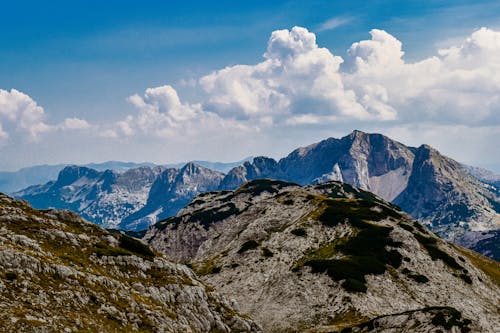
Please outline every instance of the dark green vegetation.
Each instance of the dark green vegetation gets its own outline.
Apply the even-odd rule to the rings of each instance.
[[[253,196],[257,196],[263,193],[263,192],[267,192],[272,194],[277,193],[280,189],[291,186],[300,186],[297,184],[283,181],[267,179],[259,179],[255,180],[252,180],[241,186],[235,191],[235,194],[245,193],[249,194]]]
[[[317,219],[325,225],[331,227],[347,221],[356,229],[356,233],[346,240],[335,245],[334,249],[344,254],[345,257],[332,259],[327,256],[323,258],[317,258],[305,261],[303,265],[310,266],[313,273],[326,273],[337,282],[343,280],[342,287],[347,290],[354,292],[366,292],[366,281],[365,276],[371,274],[379,275],[384,273],[389,265],[397,269],[401,264],[403,256],[395,249],[389,250],[385,247],[399,247],[402,243],[391,240],[390,234],[392,227],[376,225],[366,220],[380,220],[392,216],[399,216],[399,214],[385,207],[381,207],[376,204],[362,200],[337,200],[325,200],[326,206]],[[301,265],[295,265],[295,271]],[[375,211],[372,207],[377,207]]]
[[[437,243],[437,239],[430,236],[426,236],[416,233],[415,232],[414,236],[425,249],[433,260],[441,260],[447,265],[451,268],[461,273],[457,275],[468,284],[472,284],[472,280],[469,275],[467,270],[463,267],[452,257],[444,251],[439,248]]]
[[[398,218],[402,216],[399,213],[383,205],[379,205],[373,202],[362,200],[340,199],[331,199],[329,200],[325,200],[326,207],[319,217],[319,221],[323,223],[324,225],[332,227],[347,221],[354,227],[363,227],[366,223],[363,221],[379,221],[389,217]]]
[[[243,253],[249,250],[257,248],[259,245],[259,243],[254,240],[249,240],[242,244],[241,248],[238,251],[239,254]]]
[[[133,238],[126,235],[121,235],[120,239],[119,240],[119,246],[124,249],[129,251],[141,257],[149,259],[153,258],[155,256],[154,254],[149,247],[138,240]]]
[[[415,281],[421,283],[426,283],[430,280],[424,275],[412,273],[409,269],[405,268],[402,271],[403,275],[404,274]]]
[[[332,181],[333,182],[329,182],[317,185],[316,186],[317,189],[327,191],[326,195],[330,198],[337,198],[339,199],[346,198],[348,195],[353,197],[353,199],[363,200],[387,206],[396,211],[401,211],[400,207],[394,204],[385,201],[381,199],[374,194],[370,192],[358,189],[351,185],[350,184]]]
[[[305,229],[301,228],[296,228],[291,231],[292,234],[296,236],[303,237],[307,236],[307,233]]]
[[[429,280],[426,276],[419,274],[409,274],[408,277],[419,283],[427,283]]]
[[[210,225],[217,222],[225,219],[232,215],[240,214],[240,210],[232,203],[228,203],[218,207],[211,209],[199,210],[191,213],[189,218],[189,222],[198,222],[202,224],[205,229],[208,229]]]
[[[440,326],[448,330],[455,326],[461,328],[461,332],[469,332],[470,328],[468,327],[471,322],[469,319],[463,319],[461,313],[457,310],[453,308],[449,307],[444,309],[448,311],[440,311],[436,313],[432,319],[432,323],[437,326]]]
[[[267,248],[262,248],[262,255],[265,257],[273,257],[274,255],[274,253],[270,250]]]
[[[232,203],[230,202],[218,207],[210,209],[203,209],[197,210],[191,213],[181,216],[176,216],[168,218],[157,223],[155,225],[158,229],[162,230],[166,228],[167,226],[172,225],[173,229],[176,229],[181,222],[186,218],[186,223],[195,222],[199,222],[206,230],[212,224],[225,219],[233,215],[239,214],[242,212]]]
[[[136,255],[141,257],[145,259],[150,259],[154,258],[154,254],[149,247],[138,240],[133,238],[126,235],[119,235],[119,245],[120,246],[116,247],[109,245],[103,241],[98,242],[94,245],[93,252],[100,256],[117,256]]]
[[[462,313],[454,308],[450,307],[430,307],[419,310],[406,311],[401,313],[381,316],[351,327],[347,327],[336,333],[347,333],[365,331],[372,332],[377,332],[378,322],[388,317],[407,315],[411,318],[414,313],[421,312],[429,314],[431,316],[431,321],[433,325],[449,330],[454,327],[458,328],[460,332],[465,333],[472,331],[469,326],[471,324],[471,320],[462,317]]]

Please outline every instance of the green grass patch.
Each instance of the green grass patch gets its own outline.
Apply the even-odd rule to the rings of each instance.
[[[467,270],[457,262],[454,258],[444,251],[438,247],[437,239],[429,236],[424,236],[415,232],[414,236],[425,249],[433,261],[439,260],[443,261],[446,265],[455,270],[461,272],[457,276],[461,278],[465,282],[469,284],[473,282]]]
[[[6,272],[5,274],[5,278],[10,281],[12,281],[16,280],[18,276],[17,273],[13,272]]]
[[[419,274],[409,274],[408,277],[419,283],[425,283],[429,282],[429,280],[426,276]]]
[[[233,203],[229,202],[224,204],[221,206],[209,209],[200,209],[188,214],[182,216],[178,216],[170,217],[155,224],[155,228],[156,227],[161,230],[165,229],[167,226],[171,225],[173,230],[177,229],[178,225],[184,221],[182,220],[186,220],[186,222],[197,222],[201,224],[205,228],[203,229],[208,229],[212,224],[225,219],[233,215],[241,214],[241,212]]]
[[[364,226],[364,221],[379,221],[391,217],[400,217],[400,214],[384,206],[365,200],[339,199],[330,199],[322,201],[326,206],[323,211],[319,216],[318,220],[327,226],[333,227],[341,223],[347,222],[356,227]]]
[[[240,210],[232,203],[227,203],[221,206],[211,209],[205,209],[196,211],[190,214],[189,219],[190,222],[198,222],[202,224],[205,229],[208,229],[210,225],[217,222],[225,219],[233,215],[236,215],[240,213]]]
[[[455,309],[450,307],[451,308],[447,308],[447,311],[440,311],[435,314],[432,319],[432,323],[436,326],[440,326],[449,331],[452,327],[459,327],[461,330],[461,332],[470,332],[469,324],[472,322],[468,319],[462,319],[462,315],[459,311]]]
[[[403,223],[399,223],[398,225],[403,229],[407,231],[412,232],[412,233],[416,231],[415,230],[411,225]]]

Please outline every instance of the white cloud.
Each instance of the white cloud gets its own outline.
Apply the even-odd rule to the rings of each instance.
[[[339,27],[348,24],[354,19],[351,17],[340,16],[342,17],[333,17],[320,24],[320,25],[317,30],[319,32],[331,30],[333,30]]]
[[[7,90],[0,89],[0,121],[2,121],[0,128],[0,140],[4,141],[8,138],[13,138],[35,142],[40,140],[43,134],[60,130],[64,131],[71,130],[78,130],[87,129],[91,127],[87,121],[77,118],[66,118],[59,124],[48,124],[46,121],[46,116],[43,108],[36,103],[31,97],[15,89]]]
[[[226,130],[238,130],[243,131],[248,128],[244,125],[230,119],[223,119],[214,113],[202,110],[200,104],[191,104],[181,102],[176,90],[168,85],[146,89],[143,96],[136,94],[129,97],[128,101],[136,108],[137,112],[135,115],[129,115],[124,119],[117,122],[114,128],[105,130],[102,134],[107,137],[128,137],[138,135],[162,138],[189,137],[207,135]]]
[[[0,89],[0,115],[3,119],[4,125],[8,124],[16,130],[27,135],[30,140],[37,140],[41,134],[50,130],[50,126],[44,122],[44,111],[42,107],[38,106],[36,102],[27,95],[15,89],[11,89],[10,92],[6,90]]]
[[[201,78],[199,82],[208,97],[202,104],[204,108],[225,117],[232,116],[244,120],[251,120],[261,124],[261,119],[271,119],[273,124],[286,123],[286,119],[307,113],[316,117],[368,119],[378,117],[378,113],[370,113],[357,101],[353,91],[345,89],[339,68],[343,58],[333,55],[328,49],[318,47],[315,35],[304,28],[295,27],[291,30],[277,30],[272,33],[268,43],[267,51],[264,55],[265,61],[252,66],[240,65],[225,68]]]
[[[499,123],[500,93],[500,33],[485,28],[476,31],[460,45],[439,51],[437,55],[415,63],[406,63],[403,59],[402,43],[386,32],[379,30],[371,30],[372,39],[353,44],[349,50],[346,62],[346,73],[342,75],[346,86],[355,91],[359,101],[368,109],[372,108],[387,109],[398,121],[405,122],[432,121],[439,123],[474,124]]]
[[[59,127],[64,130],[83,130],[91,128],[91,126],[86,120],[77,118],[66,118]]]

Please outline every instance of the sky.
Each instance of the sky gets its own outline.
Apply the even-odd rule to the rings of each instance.
[[[0,170],[12,170],[37,164],[84,163],[112,160],[170,163],[192,160],[235,161],[245,157],[263,155],[280,158],[296,148],[330,137],[343,137],[355,129],[381,133],[412,146],[428,144],[460,162],[500,171],[500,1],[107,1],[20,1],[0,2]]]

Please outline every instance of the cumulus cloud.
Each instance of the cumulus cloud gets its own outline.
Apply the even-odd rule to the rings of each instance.
[[[68,118],[59,124],[48,124],[45,119],[46,118],[44,109],[40,106],[29,96],[15,89],[7,90],[0,89],[0,140],[4,141],[14,136],[22,138],[32,142],[40,140],[41,135],[45,133],[61,130],[66,130],[85,129],[90,128],[90,124],[86,121],[78,118]]]
[[[14,129],[27,135],[30,140],[37,140],[41,134],[50,130],[50,126],[44,122],[44,110],[29,96],[15,89],[11,89],[10,91],[0,89],[0,116],[2,118],[4,125],[8,124],[14,127]]]
[[[149,136],[161,138],[172,138],[180,136],[197,136],[227,130],[245,130],[246,126],[230,119],[223,119],[216,114],[202,109],[200,104],[190,104],[181,101],[176,90],[171,85],[167,85],[158,87],[146,89],[145,93],[141,96],[137,94],[131,96],[127,99],[136,109],[137,113],[133,115],[128,115],[125,119],[118,121],[114,127],[103,132],[103,135],[107,137],[130,137],[136,135]]]
[[[64,130],[83,130],[91,128],[91,126],[86,120],[78,118],[66,118],[58,127]]]
[[[345,86],[355,92],[359,101],[368,109],[373,108],[386,109],[402,122],[431,121],[442,123],[473,124],[498,123],[500,119],[498,111],[500,104],[500,33],[484,28],[476,31],[460,45],[439,51],[436,55],[414,63],[406,63],[403,59],[402,43],[385,31],[371,30],[372,39],[353,44],[347,53],[346,71],[343,75]]]
[[[243,120],[248,120],[264,124],[299,123],[303,120],[318,119],[340,119],[344,118],[367,119],[376,118],[380,116],[377,112],[371,113],[358,102],[353,91],[345,88],[339,70],[343,58],[333,55],[327,48],[321,48],[317,45],[315,35],[304,28],[295,27],[290,30],[278,30],[273,32],[270,37],[264,61],[252,66],[240,65],[224,68],[201,78],[199,82],[208,97],[202,104],[203,108],[225,117],[231,115]]]
[[[375,29],[370,32],[371,39],[354,42],[343,58],[318,45],[315,34],[302,27],[294,27],[290,30],[279,30],[272,32],[262,61],[254,65],[236,65],[220,69],[191,82],[188,88],[200,88],[203,92],[195,103],[181,101],[175,89],[168,85],[147,89],[143,95],[131,95],[128,100],[138,111],[117,122],[113,128],[101,132],[106,137],[125,137],[139,134],[170,138],[181,133],[207,133],[217,128],[263,131],[280,128],[307,126],[357,126],[355,122],[391,128],[426,122],[441,124],[498,124],[500,80],[500,33],[484,28],[477,30],[460,45],[441,50],[435,55],[414,63],[404,61],[403,43],[386,31]]]

